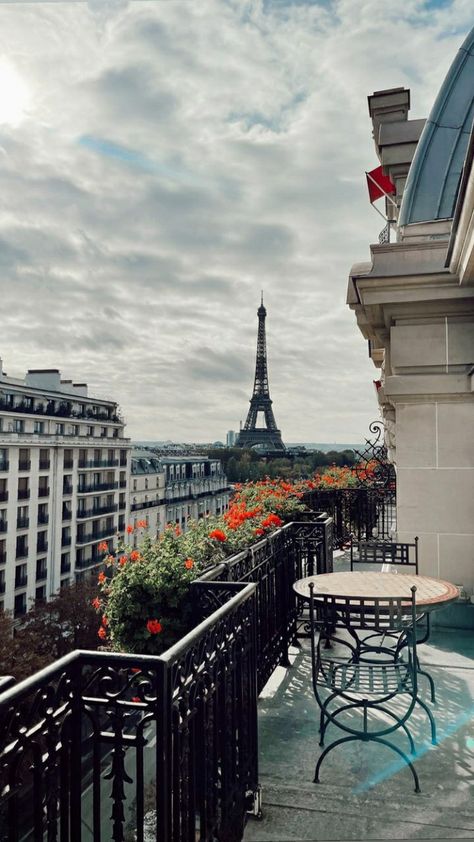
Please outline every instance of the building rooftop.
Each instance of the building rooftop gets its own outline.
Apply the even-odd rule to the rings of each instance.
[[[456,197],[474,117],[473,81],[474,77],[474,27],[458,51],[442,85],[422,133],[409,171],[398,220],[400,226],[453,218]]]

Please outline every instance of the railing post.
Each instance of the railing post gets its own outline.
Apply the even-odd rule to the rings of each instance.
[[[156,735],[156,839],[168,842],[172,842],[171,811],[172,747],[172,737],[171,694],[169,688],[169,664],[157,657],[157,668]]]
[[[70,786],[70,842],[81,842],[81,832],[82,818],[81,814],[82,762],[82,662],[81,656],[77,656],[71,665],[71,689],[72,693],[71,708],[71,733],[70,768],[69,782]]]

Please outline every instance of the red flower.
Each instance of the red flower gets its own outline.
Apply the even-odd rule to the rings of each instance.
[[[128,561],[128,557],[125,555],[124,555],[119,558],[119,564],[120,566],[124,566],[127,562]]]
[[[101,571],[98,576],[98,581],[101,585],[102,584],[106,581],[106,577],[105,573]]]
[[[227,539],[227,537],[223,531],[219,529],[215,529],[209,534],[209,538],[214,539],[220,542],[225,542]]]
[[[137,703],[141,702],[143,700],[139,697],[137,696],[133,696],[131,700],[132,702]]]
[[[133,550],[130,554],[130,560],[133,561],[137,561],[141,559],[141,554],[137,550]]]
[[[99,598],[100,597],[96,597],[91,601],[91,605],[95,608],[93,609],[99,610],[101,606],[101,602]]]
[[[137,528],[147,528],[148,525],[146,520],[138,520],[136,524]]]
[[[128,525],[126,529],[127,533],[129,534],[133,533],[134,529],[135,528],[131,525]]]
[[[264,535],[265,531],[263,528],[257,528],[253,531],[256,536],[260,536]]]
[[[106,615],[103,615],[101,619],[102,625],[105,627],[109,626],[108,625],[108,619]]]
[[[187,570],[191,570],[193,568],[194,564],[194,563],[193,559],[189,558],[187,558],[184,563],[184,565]]]
[[[175,533],[176,537],[179,537],[182,533],[182,531],[179,525],[176,525],[175,529]]]
[[[106,629],[102,626],[101,626],[98,631],[98,635],[101,640],[105,639],[107,635]]]
[[[162,630],[162,625],[158,620],[154,619],[150,619],[149,621],[148,619],[146,626],[149,633],[153,635],[156,634],[160,633]]]
[[[136,667],[132,667],[131,670],[132,673],[137,673],[141,672],[141,668]]]
[[[268,528],[272,526],[278,527],[282,525],[283,523],[282,519],[279,516],[272,513],[262,522],[262,527]]]
[[[98,548],[99,552],[108,552],[108,543],[104,541],[104,542],[99,543]]]

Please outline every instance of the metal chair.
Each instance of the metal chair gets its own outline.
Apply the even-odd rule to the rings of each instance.
[[[389,572],[394,573],[401,572],[418,574],[418,545],[419,539],[416,535],[413,543],[405,542],[397,542],[373,539],[355,541],[351,535],[350,554],[350,570],[354,571],[354,566],[373,564],[379,566],[382,572]],[[392,645],[384,646],[384,650],[388,657],[398,658],[404,646],[403,640],[386,628],[383,637],[384,643],[392,641]],[[417,640],[418,645],[425,643],[430,638],[430,613],[418,613],[417,618],[417,629],[423,629]],[[434,682],[430,674],[421,668],[419,660],[417,660],[418,673],[426,677],[430,687],[430,695],[432,703],[436,703],[435,687]],[[370,640],[366,637],[365,644],[366,652],[370,652]]]
[[[415,586],[411,590],[412,594],[410,602],[405,598],[373,598],[369,600],[319,594],[314,599],[314,585],[310,584],[310,618],[313,686],[315,697],[320,708],[320,745],[323,746],[328,725],[334,724],[347,734],[337,739],[324,749],[316,764],[314,782],[318,783],[321,765],[329,753],[339,745],[354,741],[372,741],[386,746],[398,754],[411,770],[415,784],[415,792],[420,792],[418,775],[408,754],[386,738],[400,728],[408,738],[411,755],[416,751],[407,723],[417,701],[416,636],[414,632],[416,621]],[[406,660],[364,662],[360,660],[360,636],[362,631],[382,631],[386,625],[406,636]],[[406,707],[402,715],[392,709],[391,702],[402,695],[406,701]],[[369,713],[380,714],[393,720],[393,725],[388,725],[379,718],[375,724],[369,723]],[[358,728],[353,715],[360,713],[361,722]],[[325,699],[321,691],[329,691]],[[347,714],[352,714],[348,722]]]
[[[413,543],[388,541],[375,539],[355,541],[351,535],[350,554],[350,568],[352,572],[355,565],[364,564],[389,565],[396,568],[414,568],[414,571],[408,569],[404,572],[412,572],[418,575],[418,537],[415,538]]]

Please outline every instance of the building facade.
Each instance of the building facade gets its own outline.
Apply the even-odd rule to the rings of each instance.
[[[176,458],[170,457],[161,459],[165,474],[166,523],[174,523],[178,525],[184,530],[189,520],[197,520],[207,515],[221,515],[228,507],[230,491],[228,482],[220,461],[203,456],[195,455]]]
[[[146,534],[155,539],[164,530],[166,523],[165,482],[165,471],[158,457],[149,451],[140,449],[132,450],[131,459],[131,474],[129,483],[130,491],[130,525],[136,527],[138,522],[146,522]],[[134,544],[136,544],[141,533],[134,532]]]
[[[130,442],[124,436],[124,424],[115,402],[88,396],[87,385],[61,379],[59,370],[29,370],[23,380],[7,376],[0,361],[0,606],[18,616],[25,613],[35,598],[47,598],[75,579],[83,577],[100,564],[104,553],[97,547],[105,541],[112,550],[118,533],[123,533],[129,517],[127,491],[130,460]]]
[[[397,470],[397,532],[399,540],[410,540],[419,535],[420,571],[464,585],[467,593],[474,593],[474,216],[473,127],[474,28],[455,58],[427,121],[408,120],[409,92],[401,88],[377,92],[368,98],[376,150],[384,171],[396,186],[395,205],[387,205],[397,240],[370,246],[371,262],[352,266],[347,297],[375,364],[380,370],[379,401],[385,423],[388,450]]]

